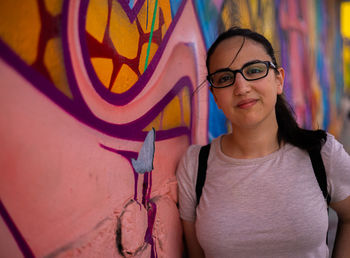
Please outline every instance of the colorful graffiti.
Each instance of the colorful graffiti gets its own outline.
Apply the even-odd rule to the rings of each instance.
[[[0,125],[2,152],[0,165],[1,227],[1,243],[8,243],[7,248],[0,248],[3,256],[68,256],[119,257],[137,256],[144,257],[180,257],[182,244],[181,229],[176,205],[177,201],[175,171],[178,160],[190,143],[207,143],[207,90],[191,94],[204,77],[197,68],[205,64],[197,57],[205,55],[205,46],[191,1],[179,1],[171,7],[171,1],[111,1],[55,1],[34,0],[30,1],[0,1],[1,108],[6,116],[1,116]],[[137,160],[142,143],[154,127],[154,169],[142,175],[138,173],[132,161]]]
[[[206,50],[221,31],[233,25],[239,25],[260,31],[270,39],[277,51],[279,62],[287,72],[285,92],[295,111],[300,124],[307,127],[322,127],[337,135],[342,127],[339,114],[341,97],[348,81],[347,60],[343,68],[339,60],[348,58],[348,43],[339,32],[339,3],[328,0],[313,1],[269,0],[60,0],[5,0],[0,2],[0,107],[3,114],[0,118],[1,155],[0,162],[0,256],[11,257],[182,257],[182,233],[177,208],[177,187],[175,171],[179,159],[190,143],[202,144],[229,130],[226,119],[216,106],[207,88],[205,62]]]

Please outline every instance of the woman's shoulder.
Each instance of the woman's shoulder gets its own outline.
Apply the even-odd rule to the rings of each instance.
[[[323,155],[328,155],[326,156],[333,155],[337,152],[343,150],[343,146],[342,143],[339,142],[334,135],[328,132],[327,133],[327,137],[326,141],[323,146],[321,151]]]
[[[180,160],[178,167],[178,171],[190,170],[197,165],[197,161],[201,145],[197,144],[192,144],[191,146],[190,144],[184,152]]]
[[[190,145],[189,145],[184,153],[181,158],[178,167],[177,172],[181,174],[182,173],[186,172],[187,173],[196,173],[193,171],[197,171],[199,155],[200,151],[201,148],[207,144],[192,144]],[[214,149],[213,145],[217,144],[218,138],[216,138],[212,140],[210,149]]]
[[[335,136],[329,133],[327,133],[327,139],[325,143],[322,148],[321,152],[322,158],[324,162],[326,167],[326,172],[327,170],[327,166],[329,170],[332,170],[338,168],[342,170],[349,170],[350,168],[350,157],[349,155],[344,148],[342,144],[337,140]]]
[[[192,144],[191,146],[190,144],[184,153],[182,157],[182,159],[193,159],[198,156],[200,150],[202,146],[203,145],[197,144]]]
[[[341,143],[337,140],[335,136],[327,132],[327,140],[324,145],[321,151],[322,157],[325,167],[327,178],[329,184],[329,188],[331,196],[333,202],[342,201],[350,195],[350,155],[346,151]]]

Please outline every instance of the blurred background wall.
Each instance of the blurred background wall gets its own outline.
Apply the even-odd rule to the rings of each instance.
[[[216,19],[211,18],[216,14],[214,5],[203,5],[201,21],[206,32],[207,46],[212,42],[216,35],[213,31],[219,32],[233,25],[248,27],[263,33],[273,44],[279,58],[279,63],[286,71],[285,93],[294,110],[300,125],[307,128],[323,128],[338,136],[342,135],[345,112],[342,102],[350,93],[349,80],[349,53],[349,20],[347,15],[350,2],[342,1],[288,1],[276,0],[272,5],[272,1],[220,1],[220,8]],[[214,112],[210,112],[209,124],[210,132],[210,137],[215,137],[221,134],[226,128],[218,128],[216,119],[222,118],[211,116]],[[211,110],[217,110],[211,98]]]
[[[274,0],[69,0],[2,0],[0,4],[0,226],[0,257],[182,257],[182,234],[177,208],[177,195],[175,171],[178,160],[190,144],[204,144],[230,129],[223,115],[216,107],[205,81],[206,71],[205,62],[206,50],[220,32],[234,25],[252,28],[269,38],[276,49],[279,63],[286,70],[285,93],[293,108],[300,124],[305,127],[326,129],[336,136],[349,151],[350,139],[350,2],[337,0]]]

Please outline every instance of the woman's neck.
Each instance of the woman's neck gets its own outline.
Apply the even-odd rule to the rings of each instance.
[[[273,126],[269,126],[269,128],[233,128],[233,133],[226,135],[224,135],[221,141],[221,148],[224,153],[229,156],[236,158],[244,159],[248,159],[262,157],[274,152],[279,149],[279,145],[277,136],[278,128],[277,121]]]

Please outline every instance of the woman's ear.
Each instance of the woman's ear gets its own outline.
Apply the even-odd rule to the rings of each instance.
[[[278,69],[278,74],[276,75],[277,87],[277,94],[282,94],[283,92],[284,83],[285,73],[284,69],[281,67],[279,68]]]

